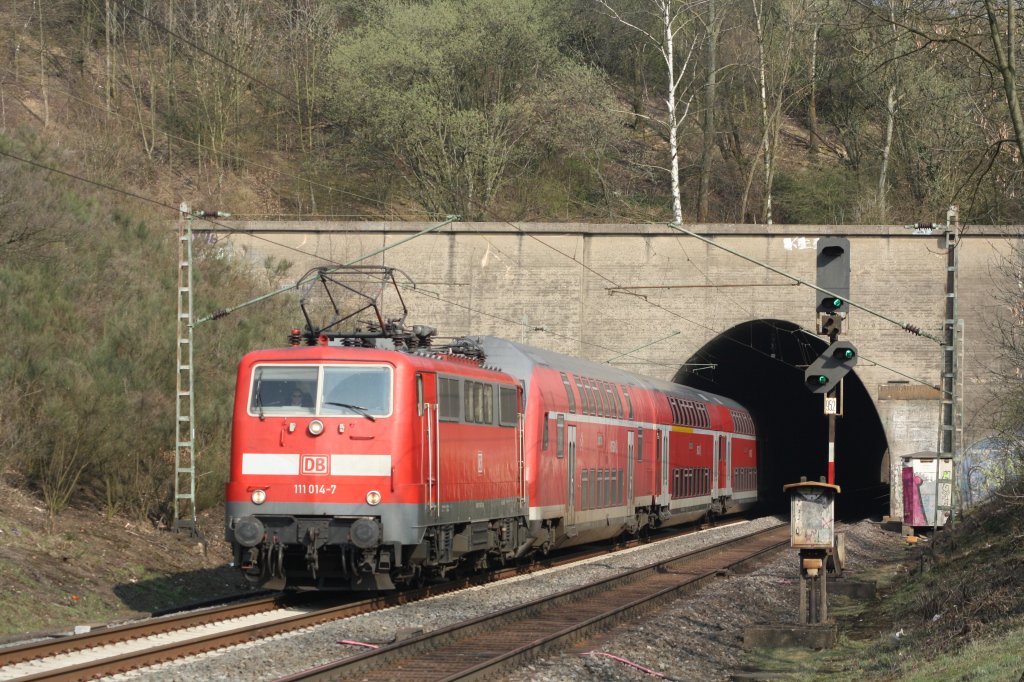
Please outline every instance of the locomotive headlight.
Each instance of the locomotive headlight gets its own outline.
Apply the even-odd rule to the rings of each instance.
[[[324,425],[322,421],[315,419],[309,423],[308,428],[309,434],[313,436],[317,436],[324,432]]]
[[[254,504],[258,505],[263,504],[266,500],[267,495],[265,490],[261,489],[255,489],[251,494],[251,499]]]
[[[366,495],[366,501],[369,505],[374,506],[378,505],[381,501],[381,494],[375,490],[370,490]]]

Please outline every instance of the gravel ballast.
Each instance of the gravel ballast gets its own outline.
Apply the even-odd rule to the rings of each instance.
[[[728,525],[595,558],[567,567],[555,568],[278,636],[116,676],[116,680],[218,680],[246,682],[273,679],[367,651],[363,646],[339,643],[345,641],[382,645],[419,630],[429,631],[517,605],[779,523],[778,517]],[[797,621],[797,551],[785,549],[752,573],[724,577],[697,593],[679,599],[641,619],[630,621],[559,655],[535,661],[521,671],[507,676],[508,680],[624,680],[657,679],[626,661],[678,679],[725,679],[743,668],[742,630],[746,625]],[[866,521],[847,528],[847,565],[853,570],[879,552],[881,545],[893,545],[896,535],[880,530],[877,524]]]

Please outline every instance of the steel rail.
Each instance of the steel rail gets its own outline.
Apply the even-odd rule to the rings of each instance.
[[[481,679],[495,676],[502,671],[651,609],[655,603],[691,592],[726,572],[739,570],[790,544],[788,524],[779,524],[766,530],[690,552],[581,587],[568,590],[519,606],[417,636],[394,644],[282,678],[277,682],[318,681],[359,679],[364,682],[400,678],[406,681],[425,680]]]
[[[13,664],[108,645],[139,638],[161,634],[286,607],[283,595],[275,595],[261,599],[183,613],[178,613],[125,624],[94,629],[86,633],[33,642],[0,649],[0,668]]]
[[[536,571],[569,564],[646,543],[644,539],[637,538],[611,546],[582,546],[572,552],[542,559],[531,564],[504,567],[482,574],[467,576],[413,590],[396,592],[344,604],[323,608],[307,603],[310,593],[299,595],[277,595],[261,600],[168,616],[112,627],[46,642],[36,642],[0,650],[0,675],[5,666],[127,642],[275,610],[311,606],[314,610],[309,613],[285,616],[275,621],[208,634],[199,634],[186,640],[155,645],[144,650],[105,656],[55,669],[35,672],[13,679],[18,682],[61,681],[92,679],[214,650],[328,622],[403,604]],[[704,526],[686,526],[656,541],[699,532]]]

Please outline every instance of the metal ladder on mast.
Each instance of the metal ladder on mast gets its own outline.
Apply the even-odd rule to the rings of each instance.
[[[947,223],[945,229],[945,246],[947,250],[947,261],[946,302],[942,351],[941,412],[939,435],[939,455],[936,459],[935,502],[935,514],[933,529],[938,530],[940,512],[947,512],[950,525],[954,522],[954,504],[956,468],[963,446],[963,320],[958,318],[958,235],[956,229],[959,225],[958,212],[954,206],[947,213]],[[951,467],[950,478],[942,478],[942,462],[948,458]]]
[[[193,357],[192,237],[191,214],[190,207],[184,201],[180,206],[180,215],[178,235],[178,278],[177,295],[176,412],[174,493],[173,507],[174,511],[173,531],[186,532],[193,536],[199,536],[196,514],[195,451]]]

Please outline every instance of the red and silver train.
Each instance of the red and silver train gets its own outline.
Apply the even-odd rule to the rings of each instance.
[[[757,501],[758,457],[754,422],[743,406],[723,397],[497,338],[470,336],[444,350],[414,351],[352,346],[353,339],[321,337],[318,344],[249,353],[239,365],[235,402],[230,480],[226,488],[226,532],[238,564],[253,583],[275,587],[359,590],[390,589],[517,559],[529,554],[749,508]]]

